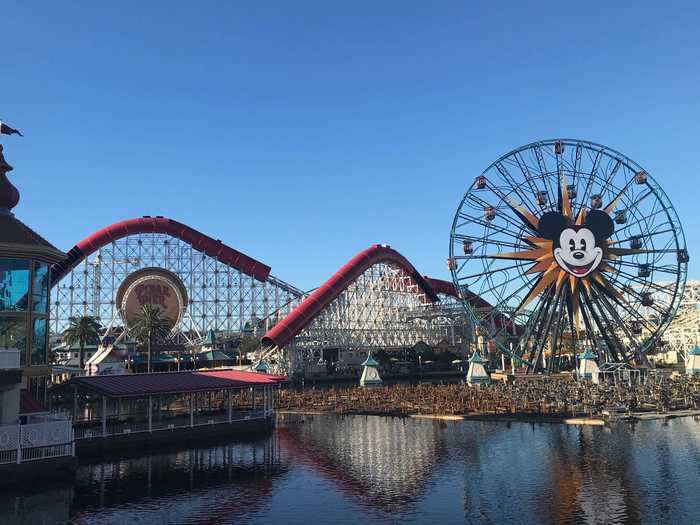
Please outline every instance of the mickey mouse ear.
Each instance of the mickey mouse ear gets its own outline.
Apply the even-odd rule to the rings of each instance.
[[[614,225],[613,221],[608,214],[600,210],[592,210],[587,215],[585,221],[584,226],[592,231],[597,239],[606,239],[611,237],[614,232]]]
[[[565,217],[560,213],[551,211],[544,214],[540,217],[538,225],[538,233],[540,237],[553,240],[558,237],[561,232],[565,229],[567,225]]]

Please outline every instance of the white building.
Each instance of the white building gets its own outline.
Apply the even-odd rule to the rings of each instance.
[[[700,375],[700,346],[696,346],[688,353],[688,358],[686,362],[686,373],[689,375]]]
[[[595,360],[596,356],[590,349],[586,348],[583,353],[579,357],[579,365],[578,372],[579,378],[589,380],[597,384],[599,381],[599,367]]]
[[[363,370],[360,380],[360,386],[373,386],[382,384],[382,380],[378,371],[379,363],[371,356],[371,352],[362,364]]]
[[[469,366],[467,374],[467,382],[469,385],[490,384],[490,377],[486,371],[483,360],[478,351],[473,354],[469,360]]]

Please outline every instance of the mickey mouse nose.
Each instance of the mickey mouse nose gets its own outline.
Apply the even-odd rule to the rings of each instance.
[[[579,251],[577,251],[572,254],[575,259],[583,259],[585,255],[584,254],[583,252]]]

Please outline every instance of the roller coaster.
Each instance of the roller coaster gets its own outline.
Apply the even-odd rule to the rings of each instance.
[[[225,339],[250,334],[262,342],[260,357],[277,364],[280,372],[304,369],[307,364],[318,361],[329,348],[342,355],[363,354],[370,350],[395,350],[408,348],[420,342],[432,346],[442,343],[464,347],[472,340],[470,326],[456,298],[457,294],[451,283],[422,276],[405,257],[387,245],[373,245],[354,257],[323,285],[308,293],[271,274],[270,267],[186,225],[164,217],[145,216],[115,223],[88,236],[69,251],[66,259],[52,268],[52,333],[61,334],[72,316],[92,316],[99,320],[107,334],[121,329],[121,320],[115,298],[120,284],[134,271],[148,267],[160,267],[175,273],[187,288],[189,304],[178,332],[182,342],[194,344],[212,330]]]

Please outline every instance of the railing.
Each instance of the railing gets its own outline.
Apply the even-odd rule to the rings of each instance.
[[[269,407],[262,410],[234,412],[231,416],[219,414],[207,414],[194,416],[190,420],[190,415],[186,414],[176,417],[167,418],[161,421],[152,420],[149,426],[148,421],[108,421],[104,430],[99,419],[84,421],[74,427],[75,440],[91,439],[112,436],[120,436],[148,432],[171,431],[176,429],[197,427],[260,419],[270,416],[272,411]]]
[[[4,370],[13,369],[20,369],[20,351],[15,349],[0,349],[0,369]]]
[[[71,422],[67,420],[48,420],[43,422],[21,425],[14,425],[0,426],[0,464],[13,463],[21,463],[30,461],[74,455],[74,442]]]

